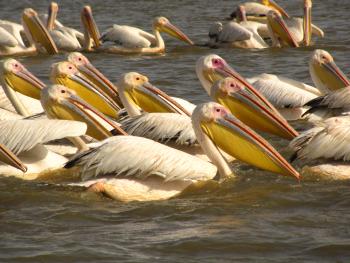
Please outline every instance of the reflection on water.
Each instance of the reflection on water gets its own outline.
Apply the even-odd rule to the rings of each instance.
[[[91,193],[84,192],[80,189],[24,182],[9,178],[0,179],[0,262],[88,262],[121,260],[125,262],[199,262],[250,262],[254,261],[283,262],[307,261],[314,262],[347,262],[350,257],[349,209],[350,203],[349,182],[305,180],[300,184],[291,178],[278,177],[257,171],[245,165],[237,165],[238,178],[219,187],[210,187],[202,192],[191,192],[173,200],[159,202],[122,204]],[[350,4],[347,0],[314,1],[314,22],[324,29],[327,36],[311,48],[254,50],[224,49],[209,50],[202,47],[190,47],[166,36],[167,54],[159,56],[126,56],[98,54],[88,54],[89,60],[112,80],[116,81],[121,73],[135,71],[148,75],[152,83],[172,95],[186,98],[195,103],[209,100],[196,78],[194,68],[195,62],[199,56],[210,53],[216,53],[223,57],[239,72],[246,77],[265,72],[285,75],[311,84],[307,63],[312,50],[316,48],[326,49],[333,55],[337,63],[344,71],[348,73],[349,43],[348,13],[350,9]],[[225,18],[238,1],[140,1],[65,1],[58,1],[61,8],[57,17],[64,23],[75,28],[80,28],[79,12],[82,5],[91,3],[97,21],[102,31],[113,23],[128,24],[150,29],[153,17],[159,15],[165,16],[198,43],[205,43],[210,22]],[[22,8],[31,6],[44,13],[50,1],[14,1],[0,1],[0,18],[19,21]],[[30,70],[47,83],[51,64],[65,58],[64,53],[56,56],[29,57],[20,59]],[[301,1],[279,1],[293,15],[302,13]],[[270,137],[272,143],[279,148],[285,146],[286,142]]]

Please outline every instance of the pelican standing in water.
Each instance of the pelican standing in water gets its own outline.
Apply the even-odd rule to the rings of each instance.
[[[350,150],[349,146],[350,136],[350,116],[342,116],[330,118],[322,122],[318,122],[316,127],[310,129],[304,132],[292,141],[289,146],[295,152],[291,161],[298,160],[304,165],[309,164],[304,167],[302,173],[306,175],[311,175],[338,180],[339,179],[350,179],[350,166],[348,162],[350,159]]]
[[[218,146],[231,155],[260,168],[279,174],[294,176],[299,178],[299,174],[266,141],[234,117],[221,105],[214,103],[207,103],[197,107],[192,116],[193,127],[200,144],[213,163],[209,163],[193,156],[148,139],[134,136],[114,136],[94,145],[91,149],[78,155],[66,164],[65,168],[80,167],[79,174],[84,182],[74,185],[79,185],[87,187],[94,191],[103,192],[113,198],[123,201],[140,201],[163,200],[176,196],[189,186],[198,181],[205,181],[213,179],[218,171],[223,179],[232,175],[232,171],[225,160],[217,149]],[[76,96],[65,87],[57,85],[48,88],[47,93],[42,99],[45,108],[50,112],[50,107],[68,107],[70,111],[75,111],[86,120],[94,117],[89,113],[94,110],[87,105],[82,107]],[[96,122],[90,120],[88,126]]]
[[[26,180],[31,180],[39,178],[41,173],[61,167],[68,161],[68,159],[47,149],[43,144],[51,141],[68,137],[72,137],[84,135],[86,131],[86,124],[79,122],[60,120],[9,120],[5,121],[0,121],[0,144],[4,145],[12,152],[4,151],[1,152],[0,165],[0,174],[3,176],[14,176]],[[18,164],[20,169],[14,168],[5,158]],[[11,152],[16,155],[16,156],[11,155]]]
[[[23,27],[17,24],[11,22],[5,21],[0,21],[0,55],[4,56],[15,55],[33,55],[39,53],[57,54],[57,49],[52,39],[44,26],[38,17],[37,13],[31,8],[28,8],[23,11],[22,20]],[[25,36],[25,39],[22,37]]]
[[[94,39],[95,45],[94,50],[99,51],[122,54],[156,54],[165,52],[165,43],[160,33],[164,32],[193,46],[193,42],[181,31],[176,27],[170,23],[168,19],[164,17],[158,17],[153,20],[153,35],[134,27],[115,25],[104,33],[99,37],[98,33],[98,29],[92,15],[91,7],[85,5],[82,16],[86,20],[87,28],[92,39]],[[111,42],[115,44],[111,46],[100,45],[100,41],[99,38],[104,42]]]

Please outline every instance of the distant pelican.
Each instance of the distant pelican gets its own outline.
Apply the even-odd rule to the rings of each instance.
[[[268,25],[273,32],[272,36],[273,43],[277,43],[282,46],[298,47],[302,45],[305,46],[309,46],[311,43],[311,37],[313,32],[319,36],[323,38],[324,34],[322,30],[316,27],[311,25],[311,14],[312,0],[304,0],[304,14],[303,18],[282,18],[280,14],[274,11],[270,11],[267,16],[268,20]],[[286,30],[288,30],[290,34],[285,34]]]
[[[49,7],[47,21],[47,29],[56,44],[58,50],[71,51],[82,50],[85,42],[84,35],[80,32],[72,28],[66,27],[59,23],[56,23],[56,19],[58,11],[58,4],[54,2],[51,2]]]
[[[231,19],[234,19],[239,17],[240,16],[240,12],[239,7],[243,7],[246,11],[247,16],[249,20],[260,22],[266,22],[266,17],[268,12],[272,10],[279,12],[283,17],[289,17],[288,13],[279,5],[274,1],[272,0],[262,0],[261,3],[255,2],[247,2],[240,4],[238,8],[230,14]]]
[[[84,6],[82,17],[84,17],[87,28],[92,39],[94,39],[95,45],[95,50],[98,51],[123,54],[153,54],[164,53],[165,49],[165,44],[163,39],[160,34],[162,32],[168,33],[168,34],[193,46],[193,42],[181,31],[176,27],[170,23],[168,19],[164,17],[158,17],[154,19],[153,26],[153,35],[134,27],[115,25],[104,33],[100,38],[103,42],[112,42],[116,45],[108,46],[100,45],[97,26],[92,15],[91,7]]]
[[[72,137],[84,135],[86,130],[86,124],[79,122],[55,120],[10,120],[6,121],[0,121],[0,144],[4,145],[14,154],[15,154],[20,162],[13,160],[24,168],[20,170],[13,167],[13,165],[8,165],[10,162],[0,163],[0,174],[3,176],[14,176],[26,180],[32,180],[38,178],[42,172],[62,167],[68,160],[68,159],[47,149],[43,144],[55,140],[68,137]],[[1,153],[4,154],[10,159],[14,159],[12,155],[6,151]],[[0,157],[0,161],[4,162],[4,159]]]
[[[23,11],[22,20],[23,27],[18,24],[2,20],[0,23],[0,55],[4,56],[15,55],[31,55],[39,53],[37,52],[42,52],[50,54],[57,54],[57,49],[52,39],[44,26],[38,17],[37,13],[31,8],[28,8]],[[25,34],[26,39],[22,39]],[[29,46],[27,46],[26,42],[29,42]]]
[[[208,103],[197,106],[192,115],[193,127],[200,145],[210,158],[213,164],[201,160],[195,157],[145,138],[130,136],[116,136],[105,140],[91,149],[78,155],[66,164],[65,168],[80,167],[79,174],[85,182],[76,185],[88,187],[95,192],[102,192],[117,200],[126,201],[147,201],[168,199],[178,195],[189,186],[197,182],[212,180],[218,171],[221,180],[235,175],[217,148],[217,145],[227,153],[243,161],[258,167],[275,173],[299,178],[299,175],[287,161],[266,141],[234,117],[222,106],[216,103]]]

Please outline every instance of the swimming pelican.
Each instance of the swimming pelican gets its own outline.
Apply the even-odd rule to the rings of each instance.
[[[168,199],[179,194],[189,186],[197,182],[212,180],[218,171],[221,180],[234,175],[231,169],[216,147],[222,148],[227,153],[243,161],[255,166],[275,173],[299,178],[299,174],[294,169],[269,143],[230,114],[224,107],[219,104],[211,102],[197,106],[192,115],[192,123],[198,140],[202,148],[211,159],[213,164],[201,160],[193,156],[148,139],[134,136],[117,136],[106,139],[89,150],[78,155],[68,162],[65,167],[69,168],[76,167],[80,168],[79,174],[84,182],[75,185],[90,187],[92,191],[103,192],[113,198],[123,201],[147,201]]]
[[[58,11],[58,4],[55,2],[51,2],[49,7],[47,21],[47,29],[49,32],[56,45],[59,50],[70,51],[80,50],[83,49],[85,43],[86,43],[84,35],[80,32],[72,28],[66,27],[59,23],[56,23],[56,19]]]
[[[209,92],[213,100],[223,105],[230,110],[232,114],[242,121],[251,128],[279,136],[286,139],[294,139],[298,134],[282,117],[269,109],[259,100],[251,96],[250,91],[237,80],[231,77],[227,77],[227,78],[216,81]]]
[[[252,105],[250,101],[254,101],[258,104],[264,109],[265,113],[269,111],[269,115],[277,120],[280,126],[284,131],[288,130],[289,136],[295,137],[298,133],[294,130],[280,114],[274,106],[258,91],[246,80],[229,66],[225,60],[218,56],[213,54],[211,55],[203,56],[197,60],[196,69],[197,76],[199,79],[204,89],[207,91],[208,95],[211,95],[211,89],[216,80],[217,81],[226,77],[230,77],[236,80],[240,87],[244,87],[249,94],[250,98],[244,102],[247,103],[248,108]],[[260,118],[255,115],[253,113],[251,117],[247,111],[247,114],[241,115],[242,119],[241,120],[248,123],[254,128],[259,130],[266,131],[265,124],[261,126],[259,125],[260,121],[258,122],[254,117]],[[230,100],[229,96],[226,98]],[[283,134],[279,134],[280,137]],[[224,101],[220,102],[223,103]]]
[[[67,60],[75,65],[76,67],[79,71],[81,73],[97,86],[111,97],[117,103],[120,108],[124,108],[120,100],[117,87],[103,74],[95,67],[91,63],[84,55],[78,52],[73,52],[68,55]]]
[[[273,10],[279,13],[284,17],[289,17],[288,13],[279,5],[274,1],[272,0],[262,0],[261,3],[253,2],[246,2],[239,5],[236,10],[233,11],[230,16],[231,19],[239,18],[240,14],[240,12],[239,8],[241,7],[245,9],[248,19],[251,20],[259,22],[265,22],[266,20],[267,13],[272,10]]]
[[[273,38],[274,36],[272,30],[265,24],[253,21],[248,21],[247,19],[245,10],[243,6],[239,6],[239,19],[237,19],[237,22],[233,21],[223,24],[220,22],[216,22],[210,27],[209,32],[209,47],[229,47],[252,48],[266,48],[270,45],[263,39],[268,37]],[[286,35],[291,34],[288,32],[288,28],[286,28]],[[273,43],[277,46],[277,41]]]
[[[153,54],[164,53],[165,49],[165,43],[160,33],[164,32],[193,46],[193,42],[181,31],[176,27],[170,23],[168,19],[164,17],[158,17],[153,20],[153,35],[134,27],[115,25],[100,36],[101,42],[112,42],[117,45],[110,46],[100,45],[97,26],[92,15],[91,7],[84,6],[82,17],[84,17],[86,22],[87,28],[92,39],[94,39],[95,45],[95,50],[106,52],[124,54]],[[155,38],[155,44],[152,39]]]
[[[22,22],[23,26],[18,24],[2,20],[0,23],[0,55],[29,55],[36,54],[40,52],[51,54],[57,54],[57,49],[52,39],[38,17],[37,13],[31,8],[28,8],[23,11]],[[25,39],[23,38],[25,35]]]
[[[303,164],[307,163],[310,165],[303,167],[303,173],[306,175],[315,175],[335,179],[350,179],[350,167],[348,163],[350,159],[350,150],[349,146],[350,134],[350,116],[341,116],[339,117],[332,117],[322,122],[318,122],[317,126],[306,131],[292,141],[289,146],[294,152],[292,160],[300,160]],[[321,160],[323,162],[316,162],[317,160]]]
[[[268,25],[273,33],[272,38],[273,43],[277,43],[282,46],[300,47],[300,45],[307,46],[311,45],[311,37],[313,32],[320,37],[323,37],[324,35],[323,31],[315,26],[312,26],[311,19],[311,14],[312,0],[304,0],[304,18],[282,18],[280,14],[274,11],[270,11],[267,16],[268,20]],[[286,34],[287,28],[290,34]]]
[[[0,93],[1,103],[2,108],[12,112],[16,112],[21,115],[26,117],[43,112],[43,110],[39,101],[40,97],[40,92],[46,85],[38,79],[30,72],[18,61],[14,59],[10,58],[3,61],[0,66],[1,73],[0,80],[2,85],[2,89]]]
[[[98,140],[102,140],[117,134],[126,134],[117,124],[104,116],[104,115],[77,96],[77,92],[62,85],[52,85],[42,90],[41,97],[41,103],[48,117],[52,119],[73,120],[84,122],[87,124],[87,130],[86,134]],[[80,143],[82,142],[74,142],[77,143],[77,147],[82,148],[85,146]]]
[[[0,174],[3,176],[14,176],[26,180],[32,180],[38,178],[42,172],[62,167],[68,160],[68,159],[47,149],[43,144],[55,140],[68,137],[72,137],[84,135],[86,130],[86,125],[80,122],[61,120],[9,120],[0,122],[0,144],[5,145],[12,153],[16,155],[20,162],[23,169],[20,170],[8,164],[4,158],[0,158],[1,161],[6,163],[0,163]],[[6,151],[1,153],[4,154],[10,159],[14,159],[12,155]]]
[[[103,113],[115,119],[119,117],[118,113],[120,108],[116,102],[103,90],[98,87],[82,74],[79,71],[75,66],[75,65],[67,61],[63,61],[55,64],[52,66],[52,70],[50,76],[52,83],[56,84],[60,84],[68,87],[76,91],[78,95],[82,98],[87,102]]]

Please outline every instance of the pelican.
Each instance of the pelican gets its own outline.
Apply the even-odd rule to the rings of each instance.
[[[250,127],[258,130],[279,136],[286,139],[294,139],[298,134],[282,117],[269,109],[262,102],[251,95],[250,91],[237,80],[231,77],[229,77],[216,81],[209,92],[213,100],[223,105],[231,111],[231,113]]]
[[[42,90],[41,97],[41,103],[48,117],[51,119],[74,120],[84,122],[88,125],[86,134],[97,140],[102,140],[117,134],[126,134],[117,124],[106,117],[96,109],[87,103],[78,96],[76,91],[70,89],[62,85],[52,85]],[[75,140],[76,146],[80,149],[84,148],[80,141]]]
[[[224,107],[219,104],[211,102],[197,106],[192,115],[192,123],[198,140],[202,148],[211,159],[213,164],[201,160],[193,156],[148,139],[135,136],[117,136],[106,139],[85,152],[79,154],[66,164],[67,169],[77,167],[83,182],[74,185],[88,187],[95,192],[102,192],[115,199],[122,201],[149,201],[169,199],[178,195],[188,187],[198,182],[212,180],[218,172],[221,180],[235,175],[217,148],[222,148],[227,153],[243,161],[260,168],[279,174],[299,178],[298,172],[266,141],[230,114]]]
[[[312,26],[311,19],[311,14],[312,0],[304,0],[304,18],[282,18],[280,14],[274,11],[270,11],[267,16],[268,20],[268,25],[273,33],[272,36],[272,40],[274,44],[278,43],[278,45],[284,46],[299,47],[300,45],[307,46],[311,45],[311,37],[314,32],[318,37],[323,37],[324,35],[323,31],[315,26]],[[285,34],[288,28],[289,34]]]
[[[279,13],[284,17],[289,17],[288,13],[279,5],[274,1],[272,0],[262,0],[261,3],[253,2],[246,2],[242,4],[235,10],[231,13],[230,18],[231,19],[239,18],[240,14],[240,7],[244,8],[246,11],[248,19],[251,20],[261,22],[265,22],[266,20],[267,13],[272,10],[273,10]]]
[[[119,117],[118,113],[120,110],[120,108],[113,98],[110,97],[105,91],[101,89],[92,82],[82,74],[78,70],[73,63],[66,61],[65,61],[54,64],[50,75],[51,83],[64,85],[76,91],[79,96],[83,98],[87,102],[106,115],[115,119]]]
[[[36,12],[32,8],[28,8],[23,11],[22,22],[23,26],[18,24],[7,21],[0,21],[0,55],[4,56],[15,55],[31,55],[39,53],[57,54],[57,49],[53,41],[45,28],[38,17]]]
[[[215,82],[226,77],[230,77],[237,81],[238,85],[246,90],[250,97],[249,100],[241,98],[248,107],[246,108],[247,112],[241,113],[240,116],[242,121],[256,129],[267,132],[266,123],[263,124],[267,119],[261,115],[251,114],[248,109],[252,106],[252,101],[257,105],[258,103],[260,109],[263,109],[263,115],[267,114],[275,120],[274,123],[277,120],[280,131],[285,130],[282,133],[270,130],[268,132],[272,132],[273,134],[281,136],[285,138],[292,138],[298,135],[298,134],[279,113],[275,107],[258,91],[246,80],[231,68],[224,59],[216,55],[211,55],[203,56],[197,60],[196,69],[197,76],[199,79],[203,87],[211,97],[212,92],[211,89]],[[224,102],[224,100],[232,100],[229,95],[224,99],[216,96],[216,92],[213,95],[215,99],[228,106],[228,103],[234,103],[229,101]],[[228,107],[233,110],[235,106],[232,105]],[[238,108],[234,111],[237,112]],[[222,95],[224,95],[225,91]],[[263,117],[263,119],[259,118]],[[256,120],[260,119],[260,121]]]
[[[1,74],[0,79],[2,86],[0,94],[1,104],[1,108],[5,109],[9,111],[16,112],[22,116],[26,117],[43,112],[43,110],[39,101],[40,97],[40,92],[46,85],[42,82],[26,69],[25,66],[15,59],[10,58],[3,61],[0,66],[1,70]]]
[[[165,43],[160,33],[164,32],[174,37],[191,45],[194,43],[181,31],[176,27],[170,23],[168,19],[164,17],[158,17],[153,20],[153,35],[134,27],[115,25],[100,36],[101,42],[111,42],[115,44],[111,46],[100,45],[97,26],[92,15],[91,7],[84,6],[82,17],[84,17],[88,32],[95,43],[95,50],[105,52],[125,54],[153,54],[164,53],[165,49]]]
[[[350,179],[350,167],[348,163],[350,159],[350,150],[349,146],[350,134],[350,116],[341,116],[339,117],[333,117],[318,123],[316,127],[306,131],[292,141],[289,146],[294,152],[292,159],[291,161],[298,160],[304,164],[308,163],[311,165],[303,167],[303,173],[306,175],[313,175],[325,177],[333,179]]]
[[[67,137],[72,137],[84,135],[86,131],[86,124],[80,122],[61,120],[8,120],[0,122],[0,144],[4,145],[19,159],[14,163],[18,163],[23,169],[14,168],[5,158],[12,160],[14,159],[9,152],[3,151],[0,155],[7,155],[4,157],[0,158],[0,172],[1,176],[14,176],[26,180],[32,180],[40,177],[40,174],[46,171],[62,167],[68,160],[68,159],[47,149],[43,144],[55,140]]]
[[[81,73],[93,83],[97,86],[107,94],[117,103],[120,108],[124,108],[120,100],[117,87],[95,67],[91,63],[84,55],[78,52],[73,52],[68,55],[67,60],[75,65],[76,67],[79,71]]]

